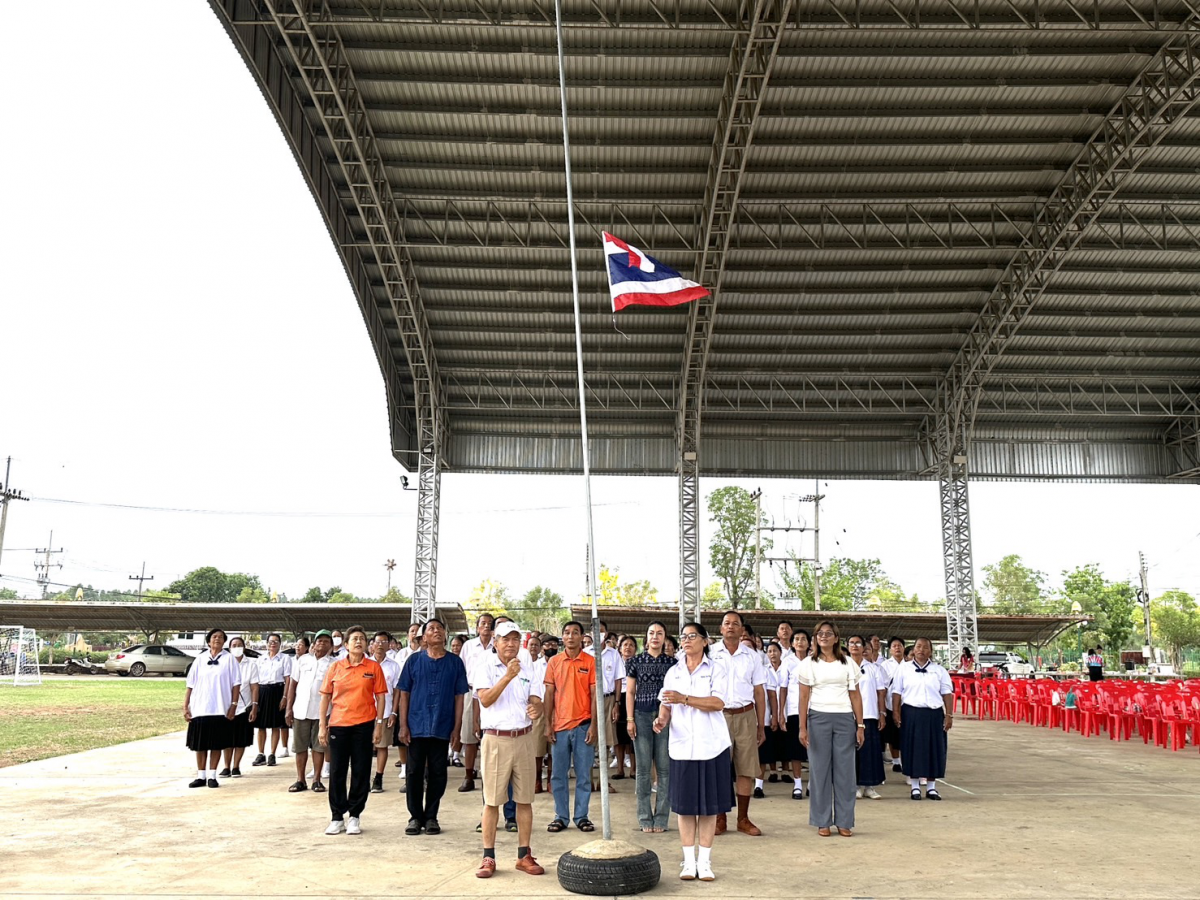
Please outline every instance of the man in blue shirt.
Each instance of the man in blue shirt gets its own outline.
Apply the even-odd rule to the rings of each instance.
[[[464,699],[469,690],[465,668],[459,656],[446,652],[446,627],[439,619],[430,619],[425,625],[423,636],[424,652],[410,656],[404,666],[398,685],[400,692],[400,741],[408,745],[407,802],[410,818],[404,833],[414,836],[424,830],[426,834],[437,834],[441,831],[437,816],[447,782],[448,751],[451,738],[461,727]]]

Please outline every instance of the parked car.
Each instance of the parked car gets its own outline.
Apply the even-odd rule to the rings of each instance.
[[[104,664],[105,672],[126,676],[140,677],[148,673],[180,677],[186,674],[194,658],[178,648],[164,645],[134,645],[111,654]]]
[[[981,670],[994,669],[1012,675],[1032,675],[1035,671],[1034,666],[1018,654],[1010,651],[996,651],[992,652],[981,652],[977,659],[977,668]]]

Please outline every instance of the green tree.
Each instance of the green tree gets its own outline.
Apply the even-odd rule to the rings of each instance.
[[[351,593],[339,590],[330,596],[327,602],[334,604],[340,604],[359,603],[364,601]]]
[[[166,587],[169,593],[178,594],[184,602],[205,603],[221,603],[234,602],[245,588],[262,589],[259,577],[242,573],[226,574],[214,567],[208,566],[193,571]]]
[[[299,602],[310,603],[320,603],[327,602],[327,597],[320,587],[318,586],[309,588]]]
[[[601,565],[597,573],[598,605],[651,606],[658,604],[657,590],[647,580],[628,582],[621,582],[619,568]],[[590,604],[590,596],[584,594],[583,601]]]
[[[839,611],[866,608],[868,597],[884,575],[879,559],[856,559],[833,557],[826,564],[821,576],[821,606],[822,610]],[[813,566],[796,559],[795,553],[791,555],[796,567],[785,566],[779,574],[789,594],[798,598],[802,609],[815,610],[815,588]]]
[[[510,615],[507,608],[512,602],[507,587],[501,583],[490,579],[484,579],[471,593],[466,604],[471,613],[469,618],[473,620],[485,612],[494,615]]]
[[[325,602],[333,602],[332,599],[335,595],[342,593],[340,586],[335,586],[328,589],[324,592]]]
[[[983,566],[984,577],[983,590],[991,599],[991,611],[1000,614],[1010,615],[1035,614],[1043,612],[1045,608],[1044,586],[1046,577],[1044,573],[1034,570],[1023,564],[1020,555],[1010,554],[995,564]]]
[[[18,594],[14,589],[8,588],[0,588],[0,600],[13,600],[18,599]]]
[[[730,486],[713,491],[708,498],[709,521],[717,524],[710,546],[709,564],[721,580],[731,608],[744,608],[752,598],[753,591],[749,588],[754,582],[756,528],[764,525],[765,519],[757,516],[757,507],[749,492],[740,487]],[[773,545],[771,540],[764,537],[761,542],[762,553],[766,553]]]
[[[240,603],[269,603],[270,599],[266,592],[260,587],[253,587],[248,585],[243,587],[236,598],[235,602]]]
[[[729,606],[729,602],[724,590],[722,582],[715,581],[708,584],[704,590],[701,597],[701,607],[707,609],[727,609]]]
[[[1184,650],[1200,647],[1200,614],[1195,599],[1186,592],[1172,590],[1153,600],[1151,607],[1151,615],[1153,635],[1157,644],[1166,648],[1177,673],[1182,671]]]
[[[566,621],[566,608],[562,596],[549,588],[538,585],[528,590],[522,599],[520,608],[516,610],[514,618],[523,628],[558,634],[560,625]]]
[[[385,594],[380,597],[378,602],[385,603],[396,603],[407,604],[411,603],[411,599],[402,593],[400,590],[393,586]]]
[[[1091,628],[1084,632],[1085,643],[1092,643],[1097,636],[1109,652],[1117,653],[1126,646],[1134,631],[1134,613],[1137,607],[1135,590],[1129,582],[1111,582],[1104,578],[1095,562],[1063,572],[1064,578],[1062,592],[1065,603],[1079,602],[1083,612],[1093,616],[1095,620]]]

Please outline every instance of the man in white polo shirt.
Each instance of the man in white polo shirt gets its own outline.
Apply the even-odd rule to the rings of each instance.
[[[722,641],[710,648],[713,659],[726,659],[729,683],[726,695],[724,714],[732,742],[732,753],[735,771],[738,815],[737,831],[758,837],[763,832],[747,817],[754,781],[759,771],[758,749],[765,741],[766,733],[767,705],[765,688],[766,672],[758,651],[741,642],[744,629],[741,613],[731,609],[724,614],[721,627]],[[727,828],[725,814],[717,816],[716,834],[723,834]]]
[[[329,630],[319,630],[314,637],[310,652],[295,659],[287,684],[285,721],[291,729],[297,776],[297,781],[289,788],[289,792],[305,791],[305,775],[310,751],[313,759],[313,792],[325,792],[322,776],[327,747],[319,743],[320,717],[320,688],[330,667],[334,662],[332,638]]]
[[[535,786],[535,746],[534,723],[541,718],[544,687],[534,676],[533,667],[520,659],[521,631],[515,623],[508,621],[497,625],[494,642],[496,654],[484,653],[478,659],[471,679],[480,707],[481,744],[480,755],[485,807],[482,822],[484,857],[476,877],[489,878],[495,871],[495,843],[500,807],[507,800],[510,783],[515,804],[519,847],[516,868],[528,874],[541,875],[545,871],[531,854],[532,808]]]
[[[475,769],[480,739],[478,733],[479,704],[472,693],[467,696],[464,706],[460,738],[464,749],[464,780],[457,791],[462,792],[474,791],[477,773]],[[491,613],[482,613],[476,621],[477,636],[464,644],[460,656],[466,670],[469,683],[479,659],[492,650],[492,640],[495,618]]]
[[[605,620],[599,620],[601,635],[600,673],[603,678],[604,708],[602,719],[605,728],[606,746],[609,753],[615,753],[616,734],[615,725],[617,716],[616,699],[618,685],[623,683],[626,676],[624,661],[617,649],[609,645],[607,626]],[[595,656],[595,647],[585,647],[583,652]],[[598,781],[593,779],[593,791],[599,791]],[[617,789],[610,784],[609,793],[616,793]],[[598,760],[598,764],[604,764],[604,760]]]

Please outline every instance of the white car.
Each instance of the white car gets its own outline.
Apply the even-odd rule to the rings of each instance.
[[[995,669],[1005,672],[1010,675],[1032,675],[1035,670],[1034,666],[1018,654],[1010,651],[995,651],[993,652],[983,652],[979,654],[977,666],[980,670]]]

